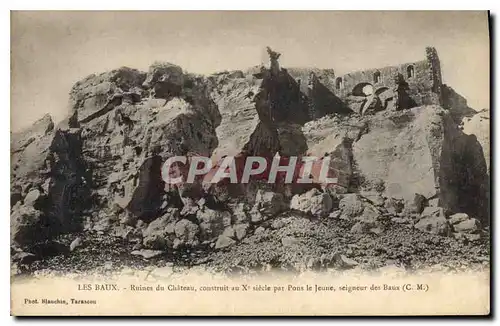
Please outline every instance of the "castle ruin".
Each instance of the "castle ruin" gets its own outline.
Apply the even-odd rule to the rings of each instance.
[[[285,70],[299,83],[301,93],[307,97],[309,102],[309,118],[313,120],[332,113],[357,113],[363,115],[385,110],[396,111],[424,105],[439,105],[445,108],[453,107],[456,111],[468,112],[472,109],[468,107],[464,98],[442,83],[441,65],[436,49],[428,46],[425,50],[425,56],[423,60],[385,67],[352,72],[337,76],[333,69],[315,69],[307,71],[303,69],[290,68]]]

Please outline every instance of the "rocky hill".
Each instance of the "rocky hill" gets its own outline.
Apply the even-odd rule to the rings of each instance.
[[[32,271],[40,268],[81,269],[103,266],[111,261],[117,264],[160,264],[171,260],[184,264],[198,264],[224,269],[281,268],[292,270],[315,268],[376,268],[391,264],[415,268],[442,263],[458,266],[482,265],[489,260],[489,132],[478,132],[489,118],[482,112],[470,118],[463,126],[456,122],[471,113],[463,111],[463,105],[427,105],[383,110],[378,97],[373,97],[357,112],[331,92],[332,70],[282,69],[277,62],[279,55],[270,50],[271,66],[265,68],[220,73],[208,76],[189,74],[171,63],[154,63],[147,73],[124,67],[97,75],[91,75],[76,83],[69,94],[71,106],[68,118],[56,127],[47,115],[30,128],[11,137],[11,229],[12,257],[20,271]],[[218,159],[243,154],[269,158],[278,153],[283,157],[309,155],[331,158],[331,167],[338,171],[338,183],[334,185],[268,184],[256,181],[245,184],[218,183],[207,186],[200,184],[166,185],[161,178],[162,164],[167,158],[178,155],[201,155]],[[312,74],[310,88],[303,81]]]

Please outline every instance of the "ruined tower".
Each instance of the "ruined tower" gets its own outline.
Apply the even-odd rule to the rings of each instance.
[[[429,72],[432,83],[432,91],[436,94],[438,103],[443,106],[442,85],[442,78],[440,62],[436,49],[433,47],[426,47],[426,57],[430,67]]]

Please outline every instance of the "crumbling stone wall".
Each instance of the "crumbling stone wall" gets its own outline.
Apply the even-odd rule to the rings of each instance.
[[[430,77],[433,83],[432,86],[432,91],[437,95],[438,99],[440,105],[443,105],[442,82],[442,78],[440,62],[436,49],[433,47],[426,47],[426,55],[427,61],[430,66],[431,73]]]
[[[404,109],[424,105],[439,105],[448,108],[444,103],[449,103],[443,90],[440,62],[436,49],[432,47],[427,47],[424,60],[397,65],[352,72],[337,76],[333,69],[311,69],[289,68],[290,74],[297,80],[300,90],[310,101],[310,110],[315,116],[310,119],[316,119],[331,113],[362,112],[367,97],[373,96],[379,98],[381,103],[380,110],[393,110]],[[394,91],[397,87],[397,76],[403,77],[403,83],[408,85],[404,98],[408,97],[407,103],[411,103],[411,106],[402,108]],[[363,94],[360,90],[368,84],[371,90],[370,94]]]
[[[401,74],[409,85],[408,94],[413,100],[417,106],[422,105],[441,104],[441,75],[440,64],[437,52],[434,48],[427,48],[426,52],[427,56],[425,60],[380,68],[371,69],[349,73],[342,76],[337,76],[334,91],[336,95],[343,99],[352,94],[353,90],[360,84],[365,83],[372,85],[375,93],[383,93],[382,88],[394,89],[395,85],[395,81],[394,76]]]

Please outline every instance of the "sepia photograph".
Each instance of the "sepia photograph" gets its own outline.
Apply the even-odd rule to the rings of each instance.
[[[126,316],[231,316],[490,315],[491,192],[490,123],[490,13],[486,11],[11,11],[10,204],[10,248],[11,314],[15,316]]]

